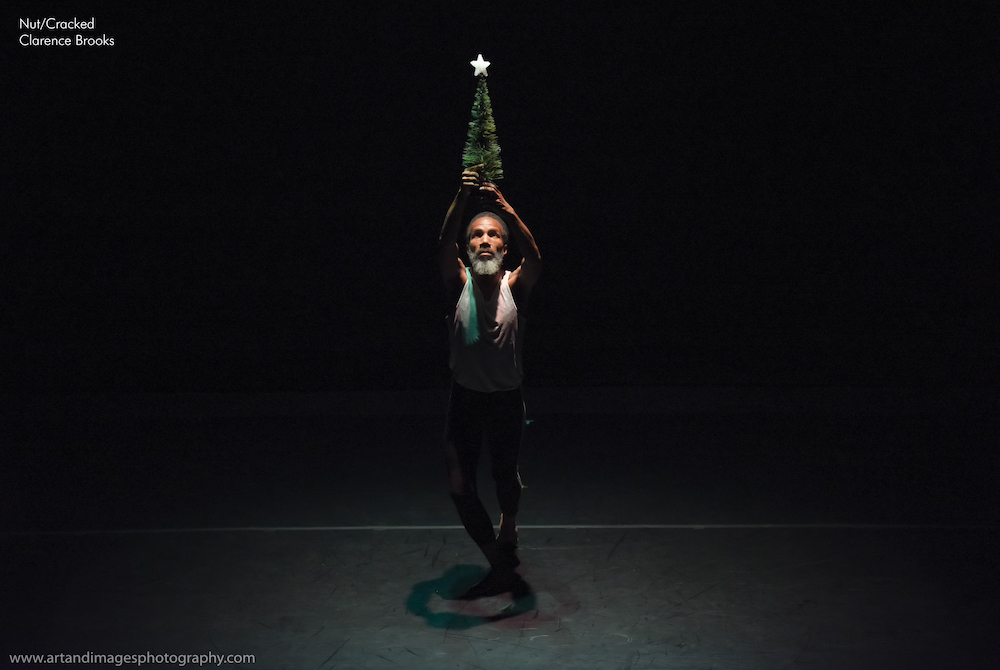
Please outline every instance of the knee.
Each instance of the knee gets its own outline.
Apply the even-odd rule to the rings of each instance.
[[[449,493],[454,500],[463,499],[476,495],[475,487],[469,479],[465,477],[461,471],[452,471],[450,474],[450,482]]]
[[[450,491],[450,496],[456,508],[460,514],[475,509],[477,505],[481,505],[478,495],[474,490],[467,490],[460,492]]]
[[[495,465],[492,470],[492,474],[494,481],[497,485],[516,483],[520,483],[519,473],[516,464],[507,464],[503,465]]]

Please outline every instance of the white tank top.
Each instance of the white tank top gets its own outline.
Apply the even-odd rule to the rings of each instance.
[[[450,365],[455,382],[469,389],[484,392],[510,390],[520,387],[523,378],[521,354],[524,320],[519,314],[508,283],[510,271],[505,271],[498,288],[487,302],[474,280],[471,268],[466,268],[467,280],[455,307],[454,315],[449,317],[451,348]]]

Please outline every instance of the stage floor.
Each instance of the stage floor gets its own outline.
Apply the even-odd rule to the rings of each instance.
[[[29,410],[3,420],[10,447],[2,451],[2,654],[253,654],[259,668],[898,668],[993,667],[999,646],[998,420],[990,402],[906,412],[883,403],[878,411],[859,411],[856,402],[810,410],[770,404],[679,403],[662,399],[639,412],[573,410],[542,402],[543,413],[529,409],[522,456],[521,568],[532,593],[516,600],[503,596],[467,603],[451,597],[481,576],[486,563],[460,527],[447,494],[441,443],[443,412],[315,412],[316,399],[236,412],[148,399],[114,411]],[[482,471],[482,495],[496,516],[489,477]],[[399,397],[387,394],[381,400],[390,410]]]

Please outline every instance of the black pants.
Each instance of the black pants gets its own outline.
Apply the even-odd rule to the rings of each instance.
[[[522,486],[517,467],[524,422],[525,409],[520,387],[513,390],[487,393],[470,390],[452,381],[446,428],[446,456],[450,480],[450,492],[464,526],[477,545],[483,546],[495,540],[492,522],[478,495],[476,473],[484,439],[489,448],[500,511],[507,516],[517,515]]]

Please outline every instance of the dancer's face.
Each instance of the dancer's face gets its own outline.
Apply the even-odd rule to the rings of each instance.
[[[502,227],[494,218],[482,217],[471,222],[469,229],[468,254],[474,270],[477,274],[493,274],[498,271],[503,259],[506,249],[502,236]]]

